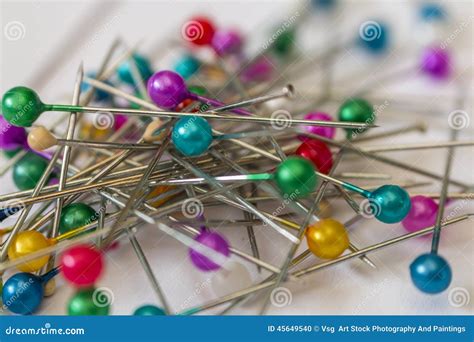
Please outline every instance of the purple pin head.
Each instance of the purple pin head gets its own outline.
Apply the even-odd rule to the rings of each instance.
[[[316,134],[329,139],[333,139],[337,130],[333,127],[311,126],[304,126],[304,130],[312,134]],[[331,121],[333,121],[331,116],[323,112],[310,112],[304,116],[305,121],[306,120]],[[302,135],[298,138],[303,141],[308,138]]]
[[[421,65],[423,72],[427,74],[436,79],[446,79],[450,76],[451,72],[451,68],[450,63],[451,61],[449,53],[445,50],[440,48],[434,47],[430,47],[425,50],[422,56],[422,65]]]
[[[189,93],[184,80],[180,75],[172,71],[165,70],[153,74],[148,81],[147,86],[148,94],[155,104],[166,109],[173,109],[184,100],[186,99]]]
[[[27,136],[25,128],[21,127],[14,126],[9,123],[0,115],[0,150],[11,150],[16,149],[20,147],[27,147]]]
[[[238,32],[230,30],[218,30],[214,35],[211,44],[214,49],[218,55],[222,56],[239,53],[242,47],[243,41],[242,37]]]
[[[271,60],[267,56],[263,56],[253,63],[248,66],[242,73],[241,78],[243,82],[260,82],[267,81],[271,78],[274,73],[274,65]]]
[[[227,257],[230,255],[229,245],[225,239],[218,233],[202,230],[199,235],[195,239],[196,241],[213,249],[217,252]],[[213,271],[218,270],[221,266],[212,261],[208,258],[193,249],[190,249],[189,253],[192,263],[199,269],[203,271]]]
[[[421,196],[415,196],[411,198],[411,206],[410,210],[408,214],[402,222],[403,227],[408,231],[413,232],[417,231],[424,228],[432,226],[435,224],[438,208],[438,204],[431,198],[419,195]]]

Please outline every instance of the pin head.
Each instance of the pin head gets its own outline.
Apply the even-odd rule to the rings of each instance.
[[[91,246],[85,245],[77,245],[70,248],[63,253],[60,258],[61,272],[66,280],[77,287],[89,287],[95,283],[102,273],[103,269],[103,260],[102,253]]]
[[[17,273],[8,279],[3,286],[2,295],[3,304],[12,312],[16,314],[27,315],[34,313],[39,307],[43,299],[44,291],[42,278],[30,273]]]
[[[451,267],[445,259],[437,254],[433,253],[428,253],[421,255],[414,260],[410,266],[410,272],[411,278],[415,286],[422,292],[430,294],[436,294],[441,292],[448,288],[451,282],[452,276]]]
[[[311,126],[303,126],[304,130],[312,134],[321,135],[319,136],[325,137],[329,139],[333,139],[335,135],[336,131],[335,127]],[[308,120],[326,121],[330,122],[333,121],[332,117],[326,113],[320,112],[312,112],[305,115],[303,119]],[[303,141],[307,139],[304,135],[298,137]]]
[[[421,68],[424,73],[430,76],[434,79],[444,80],[450,77],[452,71],[450,66],[451,60],[448,51],[437,47],[430,47],[426,48],[422,55]]]
[[[12,88],[5,93],[2,100],[2,110],[5,120],[14,126],[27,127],[31,126],[35,120],[44,112],[44,105],[35,91],[30,88],[20,86]]]
[[[255,62],[251,63],[242,73],[241,78],[242,82],[246,83],[255,82],[261,82],[268,81],[273,75],[275,70],[274,69],[275,67],[269,55],[264,57],[258,58]]]
[[[153,101],[160,107],[168,109],[173,109],[180,103],[187,98],[188,94],[189,94],[184,80],[180,75],[172,71],[165,70],[153,74],[148,81],[147,88],[148,94]]]
[[[311,162],[303,158],[292,156],[283,161],[277,168],[274,175],[274,179],[278,187],[284,196],[287,196],[291,198],[304,197],[308,195],[315,190],[318,180],[315,170]]]
[[[25,256],[51,246],[51,242],[44,235],[37,231],[32,230],[18,233],[12,240],[7,252],[10,260],[14,260]],[[18,269],[24,272],[35,272],[41,269],[49,260],[49,255],[45,255],[19,265]]]
[[[243,39],[240,34],[236,31],[230,30],[218,30],[214,35],[212,41],[212,46],[217,54],[221,56],[224,56],[239,53],[241,50],[243,43]]]
[[[96,88],[94,92],[94,99],[99,102],[109,100],[112,96],[107,92],[103,90],[99,89]],[[88,91],[92,88],[91,87],[88,83],[82,81],[81,86],[81,92],[84,93]],[[90,78],[96,79],[97,77],[96,73],[94,72],[87,72],[86,75]],[[110,86],[113,86],[111,82],[107,80],[102,81]]]
[[[307,227],[305,233],[307,241],[308,247],[313,254],[323,259],[333,259],[341,255],[349,246],[349,240],[347,232],[343,224],[333,219],[329,218],[318,221],[312,225]]]
[[[22,190],[26,190],[33,189],[36,185],[40,179],[46,169],[48,165],[47,161],[43,158],[35,154],[36,153],[29,152],[13,166],[13,180],[18,189]]]
[[[143,137],[144,141],[148,143],[151,143],[163,140],[165,138],[165,134],[166,130],[163,126],[163,122],[159,119],[155,119],[148,125],[144,132]]]
[[[135,64],[143,81],[146,82],[150,78],[153,73],[151,68],[150,63],[144,56],[138,54],[134,54],[132,57]],[[135,84],[133,78],[133,74],[131,70],[132,66],[131,67],[131,62],[127,60],[121,64],[117,70],[117,74],[121,81],[133,86]]]
[[[316,10],[321,9],[328,9],[332,8],[337,4],[337,0],[312,0],[311,3],[311,4]]]
[[[400,222],[407,216],[411,206],[409,195],[403,188],[395,185],[384,185],[371,192],[369,198],[371,211],[379,221],[390,224]]]
[[[435,224],[438,208],[438,204],[431,198],[419,195],[421,196],[411,197],[411,206],[410,210],[408,214],[402,222],[403,227],[410,232],[414,232],[424,228],[432,226]]]
[[[6,121],[1,115],[0,117],[0,149],[3,150],[10,151],[19,148],[25,147],[27,136],[25,129],[21,127],[14,126]]]
[[[190,55],[187,55],[183,57],[174,65],[174,70],[185,79],[188,79],[198,71],[201,65],[201,64],[198,59]]]
[[[207,151],[213,139],[211,125],[203,118],[195,116],[186,116],[179,119],[173,127],[172,136],[172,140],[176,148],[182,153],[187,156],[197,156]]]
[[[361,98],[353,98],[344,102],[340,108],[338,113],[340,121],[345,122],[352,122],[372,124],[375,122],[375,116],[374,112],[373,107],[370,103],[365,100]],[[366,128],[358,128],[356,129],[346,129],[348,136],[356,136],[356,135],[364,132]]]
[[[195,45],[201,46],[210,44],[215,33],[214,24],[208,18],[201,16],[197,16],[192,18],[185,23],[182,28],[182,34],[184,39]]]
[[[98,219],[98,213],[91,207],[83,203],[78,202],[76,203],[72,203],[62,208],[59,226],[60,232],[62,235],[76,228],[82,227],[94,222]]]
[[[285,30],[279,35],[278,35],[273,44],[272,50],[274,51],[277,56],[284,57],[290,55],[293,51],[295,44],[296,37],[295,36],[295,30],[292,28],[288,28],[290,29]],[[280,28],[277,29],[280,30]]]
[[[332,168],[333,162],[332,154],[330,150],[326,144],[315,139],[308,139],[302,143],[295,152],[295,154],[312,162],[314,166],[320,173],[328,174]]]
[[[421,6],[419,13],[421,18],[426,21],[440,21],[445,20],[447,15],[446,14],[445,10],[440,4],[432,2],[427,2],[429,3],[423,3]]]
[[[32,128],[27,138],[28,144],[30,148],[36,151],[42,151],[47,149],[53,146],[57,145],[58,141],[44,126],[37,126]]]
[[[93,288],[85,288],[77,291],[74,295],[69,301],[67,309],[68,315],[73,316],[91,316],[108,315],[109,313],[111,301],[110,294],[103,291],[99,289]]]
[[[145,305],[138,308],[134,311],[133,315],[138,316],[162,316],[166,315],[166,314],[164,310],[156,306],[152,305]]]
[[[221,235],[216,232],[211,232],[206,230],[202,230],[195,238],[196,241],[211,248],[217,252],[227,257],[230,255],[229,245],[227,241]],[[189,253],[192,263],[199,269],[203,271],[213,271],[218,270],[221,266],[208,258],[194,249],[190,249]]]

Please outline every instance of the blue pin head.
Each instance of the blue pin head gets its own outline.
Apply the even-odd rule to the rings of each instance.
[[[451,282],[452,276],[451,268],[445,259],[437,254],[433,253],[429,253],[425,254],[422,254],[413,261],[410,266],[410,272],[411,278],[415,286],[422,292],[430,294],[436,294],[441,292],[448,288]]]

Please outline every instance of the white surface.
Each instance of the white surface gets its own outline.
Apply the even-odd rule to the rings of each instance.
[[[84,61],[86,69],[97,67],[112,39],[119,35],[130,45],[145,37],[140,49],[145,53],[159,50],[160,43],[169,59],[178,55],[176,50],[168,51],[165,43],[168,34],[180,39],[180,26],[190,14],[205,12],[216,19],[219,25],[235,26],[244,31],[252,48],[258,48],[265,40],[265,32],[288,13],[292,3],[271,1],[180,2],[170,1],[136,1],[125,3],[108,2],[109,9],[105,14],[87,12],[98,2],[34,2],[2,1],[2,28],[10,21],[20,21],[25,29],[23,40],[11,41],[2,36],[1,53],[1,93],[18,84],[34,85],[45,101],[70,101],[75,72],[80,61]],[[474,291],[473,267],[474,257],[473,221],[468,221],[445,230],[442,235],[440,252],[451,264],[454,276],[450,290],[435,296],[427,296],[416,290],[409,280],[408,266],[416,256],[429,250],[430,240],[426,238],[414,239],[369,255],[379,268],[375,271],[356,259],[311,275],[298,282],[284,284],[292,292],[292,304],[281,308],[271,307],[270,314],[463,314],[472,313],[474,299],[462,307],[451,306],[448,297],[452,288],[465,288],[472,298]],[[337,75],[343,78],[355,70],[358,74],[363,71],[363,78],[354,80],[354,85],[344,84],[344,89],[352,89],[374,75],[380,75],[409,56],[416,60],[414,44],[415,16],[414,5],[395,1],[357,1],[346,3],[341,12],[331,20],[316,15],[303,34],[308,42],[299,46],[318,46],[324,36],[336,32],[350,32],[344,28],[358,27],[359,23],[372,18],[380,18],[394,25],[395,49],[379,60],[370,58],[351,48],[337,57]],[[139,232],[138,238],[173,309],[177,312],[206,302],[215,298],[210,285],[212,274],[203,274],[192,267],[187,256],[187,250],[177,242],[149,227]],[[158,302],[130,245],[124,240],[120,249],[107,253],[107,272],[97,285],[110,288],[114,294],[112,314],[130,314],[140,305]],[[377,89],[393,98],[400,92],[404,99],[417,100],[417,94],[428,94],[429,107],[440,111],[419,117],[429,123],[428,133],[397,136],[379,144],[403,143],[442,140],[448,140],[447,114],[454,109],[452,103],[438,96],[455,93],[454,83],[434,85],[422,77],[413,76],[395,84],[385,84]],[[460,52],[455,55],[456,68],[468,81],[469,92],[472,97],[472,48],[473,2],[448,2],[454,20],[447,31],[448,38],[463,23],[467,23],[450,44]],[[351,229],[351,240],[359,246],[366,246],[406,233],[400,225],[383,225],[372,220],[362,222]],[[283,238],[264,228],[256,228],[262,259],[274,265],[280,265],[290,246]],[[339,170],[363,172],[387,172],[397,181],[420,180],[425,178],[380,163],[347,157]],[[441,174],[445,165],[445,150],[426,150],[406,153],[393,153],[389,156]],[[45,299],[40,314],[65,314],[65,305],[74,290],[58,277],[58,289],[53,297]],[[456,153],[451,177],[473,183],[473,148],[462,148]],[[411,112],[398,110],[389,105],[379,117],[380,130],[412,123],[418,118]],[[250,252],[245,229],[219,227],[234,247]],[[260,306],[261,297],[252,297],[250,302],[232,312],[238,314],[255,314]],[[342,201],[333,201],[335,217],[343,222],[352,215]],[[474,212],[472,201],[453,203],[447,210],[447,214],[456,207],[459,214]],[[51,59],[59,56],[67,59],[53,63],[54,72],[47,73],[47,78],[36,80],[37,75]],[[81,32],[72,39],[71,51],[57,51],[62,41],[71,34],[81,24]],[[0,192],[7,193],[15,190],[9,172],[1,179]],[[471,116],[471,127],[461,131],[461,139],[473,138],[472,102],[465,109]],[[237,210],[212,211],[212,217],[243,217]],[[255,281],[265,278],[267,274],[257,275],[254,265],[246,264]],[[317,81],[299,89],[310,92],[320,89]],[[422,190],[435,192],[440,190],[440,182],[434,182]],[[336,103],[318,108],[333,113],[337,108]],[[171,67],[154,59],[155,68]],[[313,257],[305,265],[317,262]]]

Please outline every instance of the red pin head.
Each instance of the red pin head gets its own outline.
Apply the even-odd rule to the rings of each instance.
[[[102,253],[91,246],[87,245],[77,245],[66,250],[62,255],[60,260],[61,272],[66,280],[77,287],[88,287],[94,284],[102,273],[103,267],[103,258]]]
[[[332,154],[330,150],[327,145],[320,141],[313,139],[308,139],[299,146],[295,153],[297,155],[311,161],[318,171],[325,174],[329,173],[333,165],[333,161]]]

